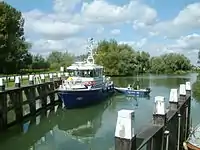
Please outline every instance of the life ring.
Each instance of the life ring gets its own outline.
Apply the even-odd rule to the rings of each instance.
[[[94,81],[87,81],[89,82],[85,82],[84,85],[87,86],[93,86],[97,83]]]

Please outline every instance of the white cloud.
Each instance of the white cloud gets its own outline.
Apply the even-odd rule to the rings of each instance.
[[[137,21],[136,20],[133,24],[133,28],[136,30],[141,29],[143,30],[146,29],[146,31],[155,32],[160,33],[158,34],[170,37],[178,37],[182,35],[187,34],[200,29],[200,3],[194,3],[188,5],[178,13],[178,15],[171,20],[167,20],[158,22],[156,24],[148,26],[141,22]]]
[[[61,50],[62,48],[71,47],[73,48],[74,44],[69,45],[67,41],[73,38],[79,39],[79,34],[84,31],[90,30],[94,27],[95,28],[99,27],[95,33],[101,34],[104,30],[106,24],[115,24],[119,23],[123,24],[126,23],[130,23],[136,20],[146,25],[152,24],[156,20],[157,14],[155,10],[147,5],[139,1],[132,0],[127,4],[120,6],[109,3],[104,0],[96,0],[89,2],[83,2],[83,0],[54,0],[53,7],[54,12],[50,13],[45,13],[40,10],[35,9],[28,12],[24,12],[23,14],[25,18],[25,28],[26,36],[34,42],[32,51],[37,52],[42,52],[36,50],[40,48],[44,51],[51,51],[57,49]],[[113,29],[112,33],[116,35],[120,33],[120,30],[116,29]],[[73,11],[77,5],[81,5],[81,10],[77,12],[78,11]],[[81,50],[77,50],[72,52],[76,53]],[[32,40],[37,38],[39,40]]]
[[[79,38],[67,38],[69,39],[59,40],[50,40],[42,39],[35,41],[33,41],[33,53],[40,53],[42,55],[47,55],[52,51],[59,51],[63,52],[67,50],[68,52],[76,54],[81,54],[86,53],[86,47],[87,41],[85,39]]]
[[[113,35],[119,35],[120,33],[120,29],[114,29],[109,32]]]
[[[119,44],[127,44],[135,48],[139,49],[146,44],[147,40],[146,38],[143,38],[138,41],[120,41]]]
[[[122,23],[137,20],[142,22],[146,24],[152,24],[155,20],[157,16],[157,12],[152,8],[142,3],[140,2],[142,1],[135,1],[133,0],[131,1],[127,4],[122,6],[118,6],[113,4],[111,4],[103,0],[95,0],[90,3],[85,2],[83,5],[81,12],[82,16],[86,19],[86,21],[93,23],[103,23],[105,24]]]
[[[72,23],[67,21],[67,19],[70,19],[70,16],[65,15],[67,16],[63,17],[62,15],[50,14],[46,14],[38,10],[32,10],[32,11],[25,13],[24,12],[25,22],[25,27],[26,31],[31,32],[37,33],[44,38],[51,40],[58,40],[63,39],[70,36],[74,35],[80,32],[83,28],[83,26],[81,25]]]
[[[167,47],[170,49],[179,50],[185,52],[196,52],[196,50],[200,48],[199,44],[200,42],[200,35],[198,34],[197,34],[194,33],[186,36],[181,36],[178,40],[177,38],[176,43],[169,46]]]
[[[70,11],[72,11],[79,2],[80,4],[82,0],[54,0],[54,7],[53,7],[56,12],[62,13]]]
[[[104,27],[100,26],[99,28],[98,26],[96,33],[98,34],[102,34],[104,30]]]

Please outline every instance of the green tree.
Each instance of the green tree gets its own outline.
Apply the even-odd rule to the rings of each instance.
[[[74,60],[75,57],[71,54],[66,51],[67,52],[52,51],[54,52],[51,52],[47,58],[48,63],[50,64],[50,68],[53,70],[59,70],[61,66],[67,67],[68,66],[72,64]]]
[[[41,55],[37,54],[38,55],[33,56],[32,69],[47,69],[51,66],[50,65]]]
[[[124,76],[131,75],[139,73],[143,73],[147,71],[149,68],[150,63],[149,62],[150,55],[148,53],[144,52],[135,51],[132,47],[126,44],[118,44],[116,40],[110,39],[112,40],[108,41],[104,40],[99,42],[97,48],[96,47],[96,52],[95,59],[97,63],[104,66],[105,68],[105,73],[109,75],[117,75]]]
[[[0,68],[0,72],[5,73],[13,73],[20,70],[20,66],[21,68],[24,60],[27,55],[29,47],[30,49],[30,44],[25,41],[24,32],[23,25],[24,27],[24,20],[20,11],[17,10],[5,2],[0,2],[0,63],[1,61]]]
[[[187,71],[192,69],[192,66],[189,59],[182,54],[172,53],[168,53],[170,54],[166,54],[156,57],[152,57],[151,60],[151,72],[154,73],[174,73],[180,71]]]

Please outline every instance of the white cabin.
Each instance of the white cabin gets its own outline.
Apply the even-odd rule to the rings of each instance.
[[[101,88],[107,84],[110,79],[106,79],[104,75],[103,74],[104,69],[103,66],[102,66],[95,64],[94,60],[91,46],[88,48],[90,48],[89,55],[86,61],[80,62],[76,62],[71,65],[72,66],[67,67],[67,70],[69,74],[69,78],[66,80],[64,82],[61,86],[63,86],[59,88],[63,90],[72,89],[76,90],[80,89],[81,90],[90,88],[93,89],[97,88]]]

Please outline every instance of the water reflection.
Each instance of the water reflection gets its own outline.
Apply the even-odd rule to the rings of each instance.
[[[5,133],[0,133],[0,149],[5,150],[28,150],[26,149],[35,150],[88,150],[92,147],[92,150],[107,150],[114,145],[114,133],[117,116],[117,111],[121,109],[134,109],[135,113],[134,124],[135,132],[138,132],[149,124],[152,118],[154,97],[160,95],[166,97],[168,100],[170,89],[173,88],[177,88],[182,83],[188,80],[189,76],[145,76],[143,77],[137,77],[140,79],[142,88],[150,86],[152,90],[149,97],[138,97],[119,95],[114,96],[113,98],[98,105],[83,109],[70,110],[62,109],[62,106],[53,107],[46,111],[43,111],[37,115],[24,121],[23,124],[14,127],[10,129]],[[115,78],[115,84],[122,86],[126,86],[134,82],[137,78],[131,77],[129,78]],[[193,108],[192,113],[199,114],[199,105],[192,103]],[[195,119],[199,119],[198,114]],[[199,87],[200,83],[196,86]]]
[[[129,85],[127,84],[132,84],[136,82],[138,80],[140,84],[141,88],[145,88],[150,86],[150,82],[149,78],[134,77],[115,77],[113,78],[112,78],[116,86],[122,87],[126,87]]]
[[[199,73],[196,80],[197,81],[193,83],[192,88],[192,93],[193,99],[194,97],[197,102],[200,102],[200,75]]]
[[[64,149],[88,149],[92,139],[94,138],[96,133],[101,126],[102,122],[102,115],[105,110],[111,103],[111,99],[95,107],[91,107],[83,109],[70,110],[62,109],[58,109],[59,105],[56,106],[47,111],[43,111],[38,115],[34,117],[30,118],[14,129],[10,131],[12,134],[17,127],[17,135],[12,135],[15,139],[10,138],[6,141],[2,140],[4,136],[3,133],[0,137],[0,149],[15,149],[16,146],[21,150],[25,150],[29,149],[34,150],[39,149],[37,150],[41,150],[49,149],[47,150]],[[77,144],[71,144],[75,142]],[[6,134],[8,135],[9,130]],[[21,132],[21,134],[18,133]]]

